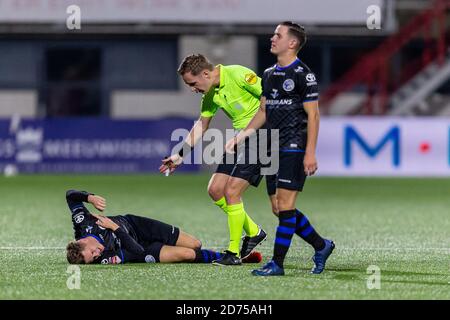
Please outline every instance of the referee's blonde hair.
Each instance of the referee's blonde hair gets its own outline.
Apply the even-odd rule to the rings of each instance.
[[[192,54],[187,56],[186,56],[183,60],[178,69],[178,74],[182,76],[186,73],[190,72],[193,76],[196,76],[206,69],[210,71],[212,71],[214,68],[213,64],[203,55],[201,54]]]

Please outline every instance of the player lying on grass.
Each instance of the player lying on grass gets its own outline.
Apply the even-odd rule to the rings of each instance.
[[[220,258],[222,254],[214,251],[201,249],[202,245],[199,240],[175,227],[153,219],[128,214],[108,217],[92,213],[84,206],[84,202],[91,203],[98,211],[104,211],[106,207],[106,200],[99,196],[83,191],[69,190],[66,194],[66,199],[71,212],[75,236],[76,240],[69,243],[67,247],[67,261],[72,264],[84,264],[95,263],[110,264],[154,262],[173,263],[179,262],[208,263]],[[259,263],[262,259],[260,252],[255,252],[242,262]]]

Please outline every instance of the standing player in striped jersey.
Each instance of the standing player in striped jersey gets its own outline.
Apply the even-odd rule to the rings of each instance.
[[[315,251],[313,258],[315,265],[311,272],[317,274],[323,272],[327,260],[336,245],[330,240],[324,239],[316,232],[307,219],[295,206],[298,192],[302,191],[307,176],[314,174],[318,167],[315,153],[319,127],[318,92],[318,84],[315,76],[305,64],[297,58],[297,54],[306,42],[306,34],[304,28],[297,24],[290,22],[282,22],[276,29],[271,41],[271,52],[277,56],[277,64],[264,72],[262,83],[263,91],[259,110],[248,126],[233,139],[227,142],[226,148],[228,152],[233,152],[235,146],[266,123],[269,129],[279,129],[279,169],[276,179],[276,208],[278,212],[279,224],[276,233],[273,258],[263,267],[252,272],[255,276],[267,276],[284,275],[283,264],[294,233],[299,232],[302,237],[314,247]]]

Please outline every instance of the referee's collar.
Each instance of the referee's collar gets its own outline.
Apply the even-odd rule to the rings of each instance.
[[[222,64],[218,64],[217,67],[219,67],[220,77],[219,89],[224,87],[225,85],[225,78],[224,80],[225,74],[224,76],[225,69]]]

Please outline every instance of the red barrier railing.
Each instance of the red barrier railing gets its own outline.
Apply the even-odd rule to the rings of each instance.
[[[377,113],[382,114],[386,113],[390,94],[399,86],[399,79],[404,82],[411,78],[430,63],[437,60],[442,64],[445,58],[446,50],[446,18],[447,10],[450,6],[450,0],[435,0],[430,8],[423,11],[413,18],[395,34],[386,39],[378,48],[362,57],[355,65],[325,91],[321,99],[321,107],[325,113],[329,113],[329,108],[334,99],[341,93],[351,90],[355,85],[362,84],[366,89],[366,98],[358,113],[372,114]],[[419,61],[415,61],[414,68],[405,68],[399,78],[394,81],[390,81],[389,70],[394,56],[411,41],[421,37],[423,39],[425,48]],[[379,109],[375,110],[375,100],[377,100]]]

